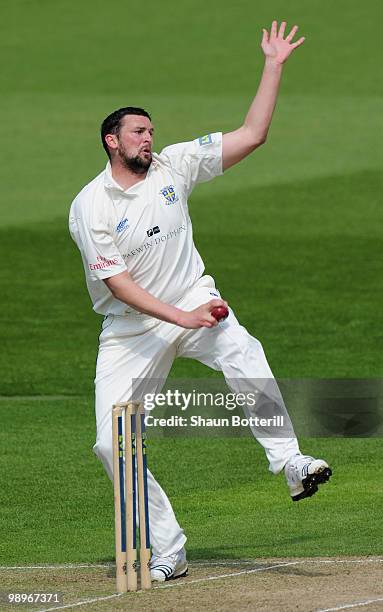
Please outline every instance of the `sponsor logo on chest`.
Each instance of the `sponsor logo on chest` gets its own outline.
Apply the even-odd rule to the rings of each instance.
[[[160,232],[160,230],[159,226],[156,226],[146,231],[148,237],[150,237]]]
[[[124,230],[129,228],[128,220],[129,219],[125,218],[124,219],[120,221],[116,227],[117,234],[118,233],[122,233]]]
[[[165,245],[170,242],[172,243],[174,239],[179,239],[181,235],[187,231],[187,224],[183,224],[178,227],[172,229],[166,233],[156,236],[154,235],[162,233],[158,225],[146,231],[147,235],[150,239],[130,250],[122,254],[123,258],[125,262],[132,257],[147,253],[149,251],[153,251],[161,245]]]

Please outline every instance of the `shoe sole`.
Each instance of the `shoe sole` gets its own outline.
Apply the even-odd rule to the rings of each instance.
[[[168,580],[181,578],[186,576],[188,573],[188,566],[185,567],[187,568],[184,568],[178,572],[176,573],[170,578]]]
[[[328,481],[332,473],[331,468],[327,467],[322,467],[324,468],[319,468],[317,472],[308,476],[302,480],[303,491],[297,495],[291,497],[293,501],[298,501],[305,498],[310,497],[315,494],[318,490],[318,485],[322,484]]]

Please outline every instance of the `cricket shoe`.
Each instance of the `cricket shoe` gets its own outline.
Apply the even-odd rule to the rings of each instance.
[[[152,581],[164,582],[169,580],[183,577],[187,575],[188,566],[185,549],[183,548],[176,553],[167,557],[152,556],[150,564],[150,572]]]
[[[326,462],[320,459],[314,459],[313,457],[298,454],[290,458],[285,467],[285,473],[291,496],[293,501],[298,501],[304,498],[313,496],[318,490],[318,485],[322,484],[328,481],[333,472]]]

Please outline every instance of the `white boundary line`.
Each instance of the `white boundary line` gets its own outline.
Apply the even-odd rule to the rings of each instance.
[[[316,612],[334,612],[340,610],[348,609],[353,608],[364,606],[374,603],[379,602],[383,602],[383,598],[379,598],[375,599],[367,600],[361,602],[357,602],[352,604],[347,604],[336,607],[317,610]]]

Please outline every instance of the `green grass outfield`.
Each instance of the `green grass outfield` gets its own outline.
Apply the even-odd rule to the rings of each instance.
[[[194,138],[209,131],[227,131],[238,127],[256,90],[263,61],[259,46],[261,30],[275,17],[298,23],[307,41],[288,62],[268,143],[251,157],[215,181],[197,188],[190,200],[196,242],[208,270],[246,328],[262,341],[274,373],[279,377],[374,378],[382,377],[383,302],[382,247],[382,81],[378,77],[382,4],[376,0],[366,3],[324,0],[319,6],[296,0],[288,3],[242,0],[217,4],[199,1],[147,3],[144,8],[121,2],[17,0],[6,7],[0,41],[2,64],[2,136],[0,246],[1,250],[0,469],[3,478],[0,491],[1,541],[0,565],[113,559],[113,515],[111,486],[91,450],[95,432],[92,401],[94,369],[100,318],[91,311],[78,252],[67,234],[67,214],[72,197],[106,164],[98,135],[99,122],[113,109],[129,104],[148,107],[156,127],[156,151],[170,143]],[[302,450],[327,458],[335,466],[333,480],[313,499],[292,505],[282,478],[270,475],[261,449],[250,440],[154,440],[150,446],[151,468],[169,495],[189,538],[189,555],[194,558],[381,554],[382,440],[376,439],[315,439],[302,442]],[[174,365],[172,376],[193,378],[214,375],[198,363],[181,360]],[[25,396],[44,397],[27,401]]]
[[[207,439],[190,438],[181,440],[165,439],[149,441],[149,462],[154,475],[165,488],[176,509],[178,519],[188,535],[188,554],[191,559],[245,558],[305,556],[368,555],[381,553],[382,464],[380,439],[322,439],[301,441],[303,450],[309,448],[316,455],[325,455],[335,468],[331,484],[325,485],[315,497],[298,503],[292,503],[283,477],[269,474],[262,449],[250,439]],[[1,564],[14,565],[38,563],[100,562],[114,559],[114,518],[112,486],[95,456],[89,451],[93,441],[92,403],[88,400],[59,400],[54,401],[0,401],[0,414],[3,427],[0,437],[3,484],[1,492],[2,553]]]

